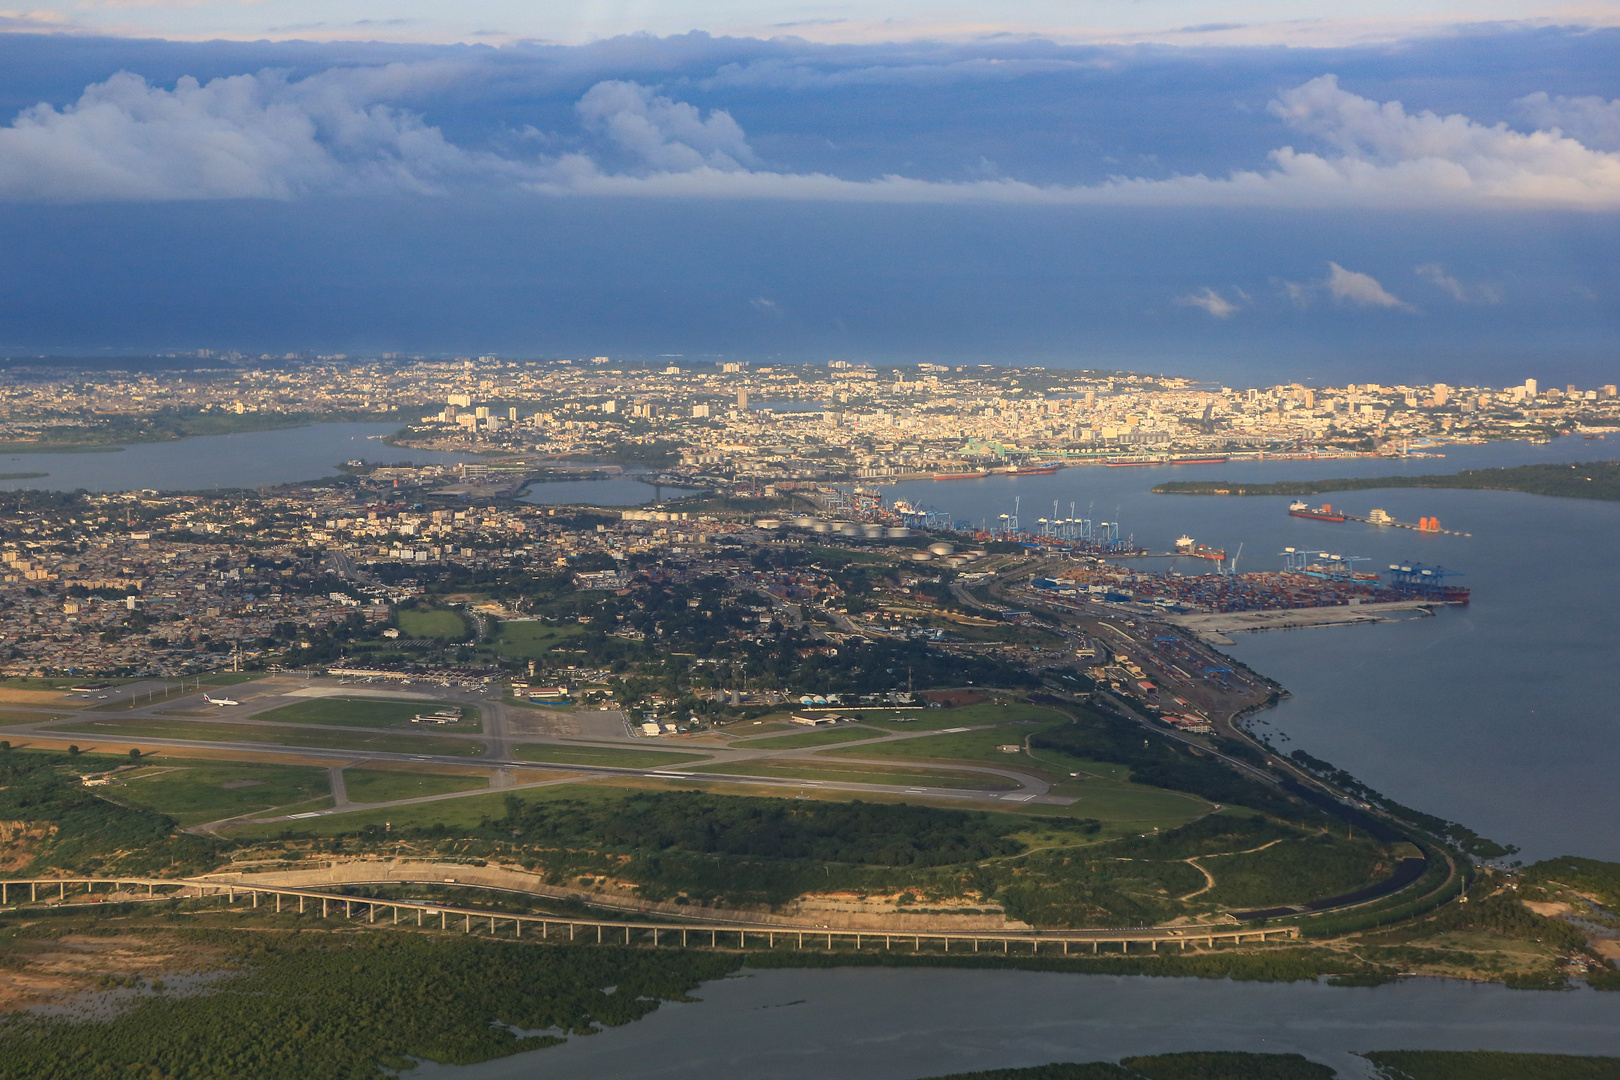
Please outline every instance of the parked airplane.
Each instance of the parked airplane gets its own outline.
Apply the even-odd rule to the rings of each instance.
[[[204,692],[204,700],[210,704],[223,707],[240,705],[240,702],[229,698],[215,698]]]

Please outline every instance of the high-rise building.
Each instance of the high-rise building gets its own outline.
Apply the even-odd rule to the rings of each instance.
[[[508,409],[508,420],[515,425],[519,419],[519,412],[517,407],[513,406]]]
[[[601,402],[601,411],[606,414],[615,414],[618,408],[616,399],[609,399]]]
[[[467,394],[453,394],[448,397],[448,403],[451,405],[464,408],[471,407],[472,402],[471,395]]]
[[[1601,397],[1609,399],[1613,399],[1620,395],[1620,391],[1615,384],[1607,384],[1601,388]]]
[[[1447,384],[1441,383],[1435,383],[1432,389],[1434,403],[1437,407],[1446,405],[1449,399],[1449,388]]]
[[[709,418],[711,414],[711,407],[708,403],[692,405],[691,416],[694,418]]]
[[[1525,396],[1529,398],[1535,398],[1538,394],[1537,381],[1532,378],[1525,380],[1524,386]]]
[[[747,390],[739,390],[737,396],[737,407],[741,410],[746,410],[749,406],[749,394]]]

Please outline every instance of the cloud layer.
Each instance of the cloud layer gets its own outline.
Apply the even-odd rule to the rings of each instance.
[[[703,110],[646,84],[620,79],[598,81],[574,103],[575,130],[550,131],[538,142],[573,146],[565,153],[524,157],[507,146],[474,150],[457,144],[421,115],[399,104],[483,75],[476,66],[425,63],[334,69],[299,80],[271,71],[200,81],[183,77],[169,90],[126,72],[92,85],[71,106],[36,105],[0,130],[0,200],[61,202],[304,197],[329,194],[445,193],[463,186],[492,186],[550,195],[892,203],[1135,206],[1223,206],[1306,209],[1383,208],[1614,210],[1620,207],[1620,148],[1620,112],[1617,101],[1532,95],[1517,102],[1522,115],[1548,126],[1527,132],[1361,97],[1325,74],[1281,93],[1268,105],[1271,118],[1314,146],[1276,148],[1263,169],[1150,177],[1121,175],[1091,184],[1036,183],[1008,177],[950,180],[889,173],[862,179],[771,166],[727,109]],[[742,78],[744,69],[726,69],[719,80]]]

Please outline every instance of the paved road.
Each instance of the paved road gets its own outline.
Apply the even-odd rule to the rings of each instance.
[[[1070,800],[1051,796],[1048,782],[1018,768],[939,760],[925,765],[907,760],[850,756],[818,757],[818,753],[837,744],[781,749],[748,746],[744,741],[725,747],[686,743],[664,749],[700,753],[702,757],[675,767],[552,764],[522,761],[511,756],[519,743],[580,747],[582,741],[513,732],[513,706],[472,690],[438,687],[398,687],[274,676],[232,688],[236,707],[210,707],[199,691],[141,702],[148,686],[107,699],[89,698],[90,709],[42,713],[39,723],[7,726],[11,738],[137,744],[144,749],[176,748],[229,750],[246,756],[290,756],[327,761],[334,804],[331,810],[295,815],[299,818],[468,797],[494,790],[579,781],[608,776],[695,780],[709,784],[792,789],[804,795],[816,791],[921,796],[925,798],[984,803]],[[192,723],[290,731],[295,727],[258,719],[270,710],[312,699],[302,692],[315,685],[331,689],[332,696],[371,695],[386,699],[427,698],[477,707],[484,718],[481,734],[435,729],[408,732],[418,739],[478,740],[486,749],[477,756],[305,746],[295,742],[250,742],[208,738],[156,737],[89,727],[96,721],[152,720],[177,725]],[[349,801],[341,770],[365,762],[409,763],[424,766],[490,766],[490,788],[370,804]],[[698,766],[755,762],[814,762],[827,767],[913,767],[919,772],[917,783],[813,779],[694,771]],[[986,776],[1015,787],[962,788],[930,785],[925,780],[929,769]],[[924,739],[974,728],[954,728],[943,732],[883,732],[863,745]],[[374,736],[392,729],[323,724],[309,726],[309,731]],[[628,737],[593,741],[648,750],[647,742]],[[243,819],[228,819],[197,827],[206,832]],[[289,821],[293,814],[254,819]],[[108,709],[122,699],[131,707]]]

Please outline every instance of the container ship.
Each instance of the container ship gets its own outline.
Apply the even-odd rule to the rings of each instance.
[[[1219,562],[1226,558],[1226,553],[1224,549],[1216,548],[1198,542],[1188,535],[1184,535],[1175,542],[1175,550],[1178,555],[1197,557]]]
[[[1301,500],[1290,504],[1288,513],[1292,516],[1316,520],[1340,523],[1347,521],[1347,515],[1333,510],[1330,504],[1324,504],[1319,508],[1311,509],[1306,502]]]

